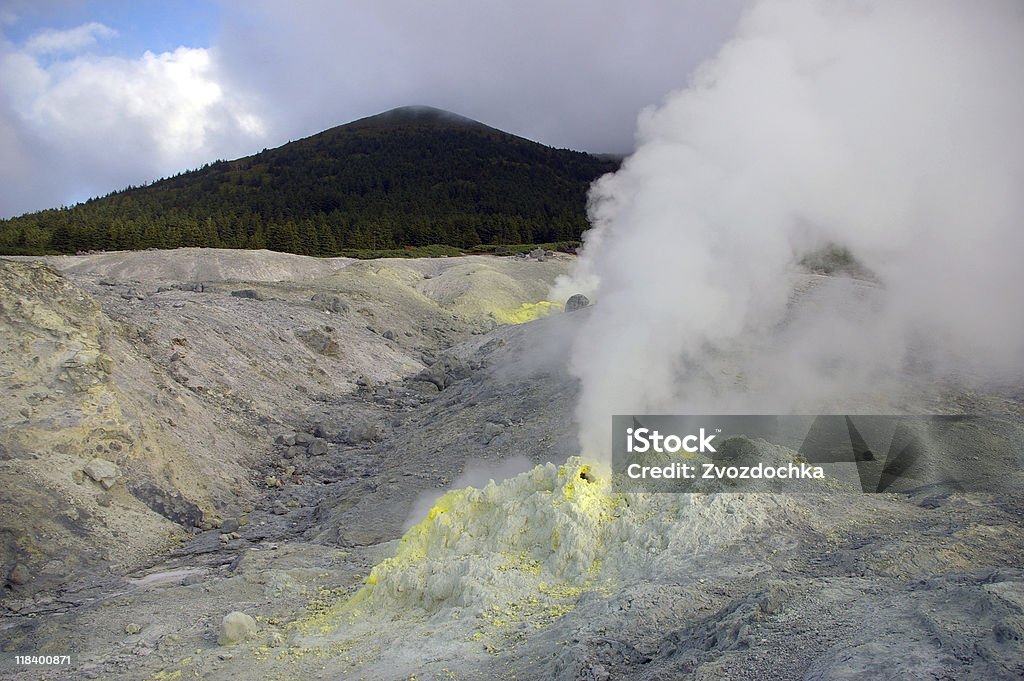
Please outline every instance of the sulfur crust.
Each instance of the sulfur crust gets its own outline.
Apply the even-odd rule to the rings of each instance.
[[[511,325],[524,323],[548,316],[563,309],[561,304],[551,301],[543,300],[535,303],[523,303],[517,308],[498,308],[491,311],[491,316],[500,324]]]

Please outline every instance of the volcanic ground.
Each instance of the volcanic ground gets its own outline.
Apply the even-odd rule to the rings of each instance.
[[[0,674],[17,679],[795,679],[1017,679],[1024,675],[1024,495],[1019,491],[1024,417],[1019,390],[970,391],[939,383],[914,398],[931,413],[989,415],[1001,425],[987,469],[1007,482],[1002,491],[962,493],[939,488],[866,495],[824,486],[804,494],[621,494],[598,463],[579,458],[574,410],[578,386],[569,369],[574,335],[591,311],[566,312],[547,293],[574,260],[566,255],[355,261],[258,252],[182,249],[0,261],[0,560],[4,572],[0,647],[6,654],[73,655],[72,665],[47,669],[5,666]],[[811,304],[814,290],[833,285],[832,277],[793,272],[794,305]],[[225,633],[224,617],[234,612],[238,627]]]

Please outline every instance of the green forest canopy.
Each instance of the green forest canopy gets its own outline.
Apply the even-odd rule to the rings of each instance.
[[[30,254],[194,246],[234,248],[262,248],[308,255],[334,255],[344,249],[389,249],[438,243],[466,249],[479,244],[543,243],[578,239],[587,226],[585,210],[587,189],[594,179],[617,168],[619,162],[580,152],[551,148],[440,110],[425,108],[402,108],[345,125],[255,155],[231,161],[220,161],[141,187],[132,187],[70,207],[47,210],[0,221],[0,252]]]

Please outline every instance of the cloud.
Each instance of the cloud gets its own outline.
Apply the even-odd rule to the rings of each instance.
[[[243,93],[223,87],[214,49],[181,47],[173,51],[130,58],[84,54],[44,61],[39,57],[88,45],[85,37],[99,34],[87,25],[71,31],[37,33],[22,49],[5,42],[0,49],[0,78],[6,85],[0,96],[0,144],[5,154],[0,174],[5,181],[0,190],[0,214],[6,216],[65,203],[158,178],[223,157],[243,155],[262,143],[266,129],[255,102]]]
[[[100,40],[116,37],[118,32],[98,22],[90,22],[71,29],[63,30],[46,29],[34,34],[25,42],[24,49],[28,53],[36,55],[44,55],[62,53],[76,53],[95,44]]]
[[[226,5],[225,27],[219,41],[227,77],[262,95],[274,127],[282,136],[295,137],[397,106],[421,103],[447,109],[550,145],[595,151],[630,151],[636,113],[682,83],[694,66],[713,53],[731,32],[743,1],[655,0],[638,4],[614,1],[478,0],[471,2],[447,0],[426,3],[415,0],[333,2],[329,0],[305,0],[289,3],[260,0]]]

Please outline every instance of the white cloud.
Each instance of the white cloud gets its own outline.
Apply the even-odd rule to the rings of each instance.
[[[24,48],[27,53],[38,55],[43,55],[63,53],[76,53],[95,44],[100,40],[116,37],[118,33],[113,29],[97,22],[90,22],[71,29],[63,30],[45,29],[32,35],[26,42]]]
[[[243,155],[262,145],[266,125],[252,98],[222,84],[214,49],[183,47],[159,54],[147,52],[137,59],[87,54],[44,60],[39,56],[57,45],[85,44],[80,37],[44,42],[38,36],[56,34],[48,31],[34,37],[35,47],[18,49],[8,44],[0,45],[0,78],[5,84],[0,99],[0,151],[4,152],[0,175],[5,181],[0,190],[0,215],[6,216],[56,205],[159,178],[215,159]]]

